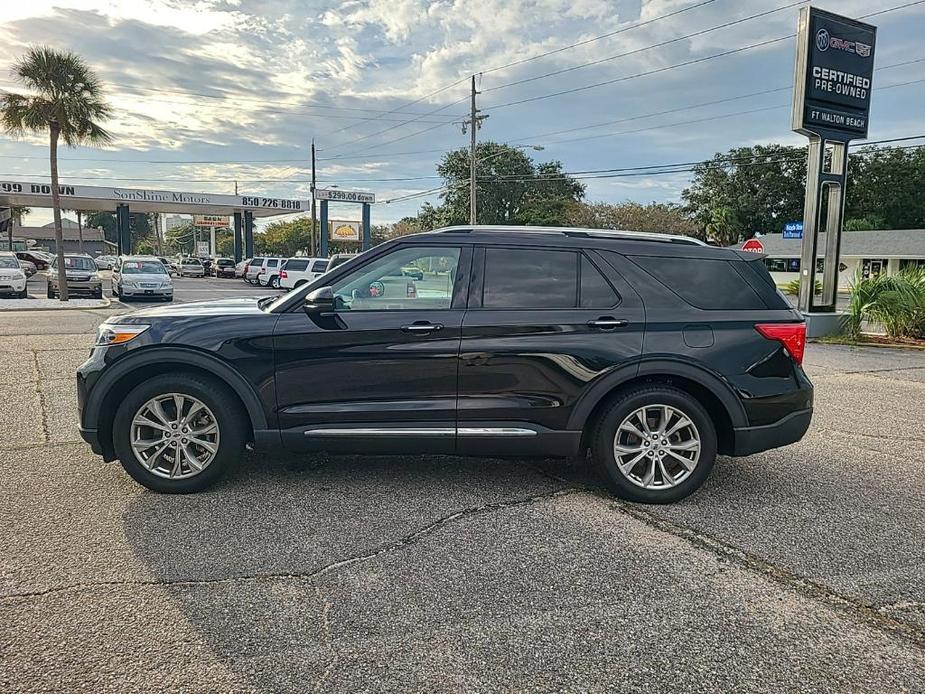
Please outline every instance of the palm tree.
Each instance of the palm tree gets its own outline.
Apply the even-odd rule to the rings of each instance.
[[[60,299],[66,302],[68,298],[65,273],[57,153],[59,139],[71,148],[84,144],[101,145],[111,141],[111,136],[96,122],[110,117],[111,109],[102,97],[102,86],[95,74],[79,56],[69,51],[60,51],[47,47],[32,47],[13,65],[12,74],[31,94],[4,93],[0,102],[0,121],[9,134],[17,136],[48,131],[50,144],[50,172],[55,231]]]

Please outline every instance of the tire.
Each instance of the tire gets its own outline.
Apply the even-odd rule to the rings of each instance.
[[[28,297],[28,293],[26,288],[25,288],[16,294],[16,298],[23,299],[29,298]]]
[[[47,298],[49,299],[53,299],[55,298],[55,294],[50,284],[47,287]]]
[[[115,296],[119,296],[118,288],[117,285],[113,283],[111,289],[112,295]]]
[[[93,297],[97,299],[102,299],[103,297],[103,293],[102,289],[101,289],[94,293]]]
[[[602,415],[592,436],[592,459],[610,489],[618,496],[629,501],[654,504],[675,502],[696,491],[708,477],[716,458],[717,442],[714,424],[701,403],[686,392],[672,386],[654,385],[633,388],[619,394]],[[683,426],[669,438],[651,438],[651,430],[665,429],[661,421],[666,411],[655,406],[667,406],[669,413],[668,431],[682,423],[682,416],[693,426]],[[631,415],[639,433],[650,434],[647,440],[631,432],[629,428],[618,430]],[[637,413],[643,408],[652,408],[646,411],[648,423],[644,428]],[[681,446],[693,447],[692,440],[699,442],[699,450],[681,450]],[[618,465],[616,445],[621,445],[626,452],[621,454]],[[688,464],[681,463],[673,454],[688,460]],[[643,486],[649,474],[654,474],[647,486]],[[672,479],[667,484],[663,470]],[[642,458],[634,451],[638,445]]]
[[[298,289],[306,284],[307,284],[307,280],[300,280],[294,285],[294,289]]]
[[[274,289],[280,289],[280,280],[278,276],[272,276],[268,282],[267,287]]]
[[[118,406],[113,425],[113,442],[116,453],[124,469],[136,481],[151,490],[163,493],[192,493],[204,490],[224,476],[240,459],[246,442],[245,433],[249,428],[245,413],[233,391],[221,382],[192,372],[156,376],[135,387]],[[173,393],[197,400],[205,406],[212,416],[208,419],[217,425],[217,449],[199,473],[187,466],[180,469],[190,476],[171,479],[166,477],[167,471],[161,468],[156,455],[154,465],[162,474],[156,474],[143,465],[134,452],[131,440],[133,418],[152,398]],[[175,412],[161,408],[170,420]],[[184,412],[189,412],[189,407],[184,407]],[[198,449],[206,455],[205,449]]]

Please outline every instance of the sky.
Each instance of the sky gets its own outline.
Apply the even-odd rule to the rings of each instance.
[[[310,141],[316,140],[318,185],[375,192],[372,223],[387,223],[416,213],[423,201],[439,202],[438,194],[387,202],[440,186],[435,169],[442,152],[469,145],[461,126],[468,110],[470,75],[477,74],[479,108],[486,116],[478,138],[523,146],[536,161],[559,160],[569,173],[695,161],[732,147],[766,143],[800,144],[806,140],[790,130],[789,109],[798,5],[784,0],[351,0],[340,2],[299,0],[9,0],[0,4],[0,90],[18,90],[9,67],[32,44],[76,51],[99,74],[115,116],[105,124],[114,141],[104,149],[61,149],[62,183],[210,192],[240,193],[309,199]],[[905,85],[925,77],[925,1],[869,18],[879,28],[869,140],[925,134],[925,82]],[[687,173],[587,179],[587,201],[677,202],[689,181]],[[38,181],[48,175],[45,138],[14,140],[0,133],[0,180]],[[911,0],[832,0],[818,6],[853,18],[907,4]],[[708,56],[776,38],[781,40],[717,58]],[[343,207],[331,212],[339,218],[359,218],[359,208]],[[35,210],[29,224],[51,220],[50,212]]]

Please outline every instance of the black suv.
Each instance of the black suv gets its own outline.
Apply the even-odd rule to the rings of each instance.
[[[255,299],[228,299],[153,309],[113,317],[101,326],[91,357],[78,370],[82,437],[107,460],[120,459],[127,472],[143,485],[161,492],[192,492],[209,486],[231,467],[249,441],[258,449],[371,453],[436,453],[487,456],[574,456],[589,451],[618,496],[646,503],[680,500],[703,484],[718,454],[741,456],[799,441],[810,423],[814,389],[800,366],[806,337],[803,320],[777,291],[759,255],[711,247],[685,237],[585,230],[476,226],[444,229],[385,242],[288,295]]]

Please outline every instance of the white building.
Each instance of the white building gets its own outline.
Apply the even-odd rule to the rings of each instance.
[[[848,231],[842,233],[842,244],[840,258],[839,289],[848,289],[859,270],[864,277],[884,272],[892,276],[905,267],[916,265],[925,266],[925,229]],[[802,239],[785,239],[779,234],[769,234],[758,238],[764,248],[765,262],[775,282],[780,286],[799,277]],[[817,279],[821,277],[826,235],[822,233],[819,237],[817,248]]]

